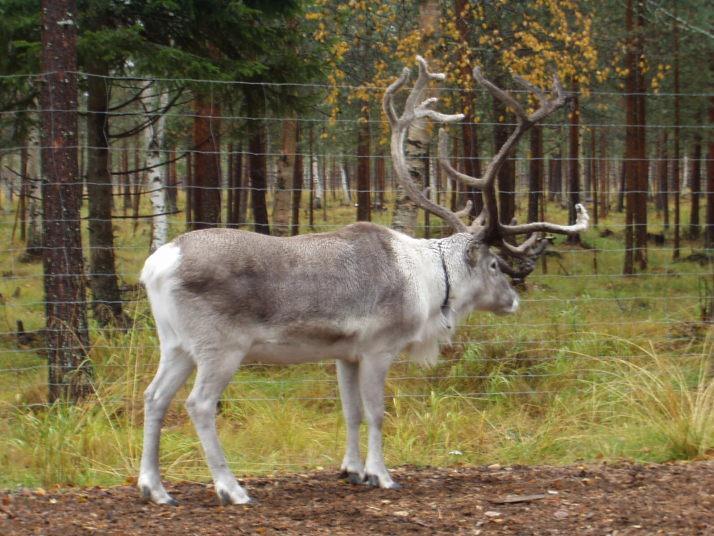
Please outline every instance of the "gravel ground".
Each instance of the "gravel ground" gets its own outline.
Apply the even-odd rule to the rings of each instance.
[[[327,471],[244,479],[257,505],[220,507],[210,485],[191,483],[172,483],[166,488],[181,503],[176,508],[143,503],[133,486],[12,491],[0,494],[0,535],[40,534],[68,536],[90,534],[377,534],[578,534],[648,534],[714,534],[714,461],[654,465],[612,464],[554,467],[514,467],[397,468],[393,475],[404,487],[398,491],[377,489],[341,482],[336,473]]]

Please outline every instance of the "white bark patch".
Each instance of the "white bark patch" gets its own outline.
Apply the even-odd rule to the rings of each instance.
[[[158,120],[146,130],[148,155],[146,162],[149,173],[148,185],[152,207],[152,236],[150,249],[152,253],[167,242],[168,236],[167,193],[166,187],[167,183],[167,165],[160,165],[162,161],[162,148],[164,144],[165,132],[165,117],[162,113]],[[168,92],[160,91],[152,107],[156,109],[158,114],[162,112],[168,101]]]
[[[312,163],[313,170],[314,192],[314,200],[315,208],[322,208],[323,190],[323,184],[321,178],[319,174],[319,167],[317,158],[315,158]]]
[[[344,163],[340,165],[340,169],[341,185],[343,193],[343,204],[347,205],[351,203],[351,195],[347,178],[347,174],[346,169]]]

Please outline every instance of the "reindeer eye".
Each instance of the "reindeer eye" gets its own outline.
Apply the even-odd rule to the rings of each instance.
[[[489,267],[493,272],[496,272],[497,270],[497,262],[495,259],[490,262]]]

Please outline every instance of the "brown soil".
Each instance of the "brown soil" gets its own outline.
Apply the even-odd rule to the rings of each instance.
[[[381,490],[339,482],[335,473],[325,471],[268,478],[245,478],[245,483],[258,505],[219,507],[210,486],[191,483],[172,484],[167,488],[181,504],[177,507],[163,507],[141,502],[135,489],[130,486],[52,491],[28,490],[2,495],[0,506],[0,535],[40,534],[68,536],[86,534],[369,534],[445,533],[458,534],[618,534],[714,534],[714,462],[695,462],[659,465],[638,465],[628,464],[557,467],[496,467],[433,469],[396,468],[394,475],[404,486],[401,491]]]

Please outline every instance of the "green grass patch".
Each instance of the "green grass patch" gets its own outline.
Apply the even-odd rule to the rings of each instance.
[[[527,282],[521,312],[504,318],[475,312],[461,328],[435,368],[421,369],[400,360],[390,372],[385,429],[385,453],[389,464],[438,465],[500,463],[556,464],[598,459],[656,461],[708,457],[714,444],[711,326],[701,322],[700,282],[713,277],[711,267],[687,261],[673,262],[670,245],[650,247],[648,272],[623,278],[622,215],[614,213],[582,237],[593,250],[559,244]],[[94,395],[75,407],[45,405],[47,372],[39,340],[25,345],[14,336],[18,319],[29,333],[44,327],[41,265],[21,263],[22,243],[10,240],[11,225],[0,226],[0,243],[8,244],[0,264],[0,487],[116,484],[136,477],[142,442],[142,394],[151,379],[158,360],[158,343],[144,295],[134,287],[150,241],[147,222],[115,221],[120,284],[126,287],[127,313],[135,320],[132,331],[102,330],[92,323],[90,356],[95,372]],[[238,474],[261,474],[338,466],[343,453],[344,433],[333,363],[286,366],[244,366],[225,393],[218,420],[221,438],[230,464]],[[161,449],[163,473],[170,479],[205,480],[209,477],[197,439],[182,404],[192,382],[179,392],[168,414]],[[353,221],[355,207],[336,205],[328,193],[329,210],[315,213],[315,232]],[[554,204],[548,206],[548,219],[563,221],[565,212]],[[388,223],[389,212],[374,212],[376,221]],[[685,242],[682,257],[686,257],[698,244]],[[173,221],[172,234],[183,231],[182,221]],[[652,232],[661,232],[659,222],[653,217]],[[11,221],[15,214],[6,213],[2,222]],[[601,237],[604,227],[615,234]],[[432,237],[442,231],[432,225]]]

